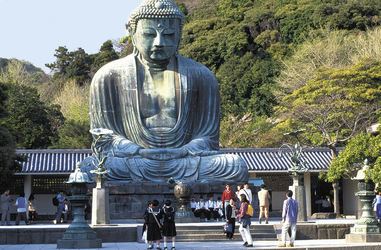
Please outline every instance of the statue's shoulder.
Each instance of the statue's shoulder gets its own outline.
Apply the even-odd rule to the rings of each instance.
[[[102,75],[112,73],[117,73],[115,74],[121,73],[127,69],[135,66],[132,64],[135,62],[133,53],[129,55],[125,57],[108,63],[99,69],[95,75],[95,76],[99,76],[98,77]]]
[[[188,58],[181,56],[179,56],[179,62],[180,68],[185,68],[189,71],[190,70],[195,72],[193,73],[198,73],[205,77],[205,76],[214,78],[214,75],[207,67],[200,63]]]

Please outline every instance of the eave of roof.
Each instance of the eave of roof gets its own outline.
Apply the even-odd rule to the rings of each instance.
[[[46,149],[44,150],[17,150],[17,154],[23,154],[28,156],[28,161],[22,163],[22,171],[14,173],[18,175],[43,174],[57,175],[62,174],[69,174],[75,170],[76,163],[82,161],[93,153],[90,149]],[[279,154],[279,148],[238,148],[234,149],[221,149],[220,153],[235,154],[241,156],[246,163],[249,171],[252,172],[286,172],[292,165],[290,158],[292,154],[291,149],[286,148],[282,148],[282,155]],[[307,161],[306,167],[312,172],[327,171],[332,158],[330,149],[326,148],[314,148],[312,149],[303,149],[302,156],[302,161]],[[343,148],[338,148],[339,152]]]

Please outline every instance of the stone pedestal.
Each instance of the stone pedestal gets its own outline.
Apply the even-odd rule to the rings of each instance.
[[[57,248],[72,249],[95,248],[102,248],[102,239],[97,239],[96,234],[93,230],[87,223],[85,219],[85,213],[84,209],[85,205],[89,199],[89,197],[84,195],[76,195],[74,196],[69,196],[68,198],[72,204],[72,207],[74,211],[74,219],[66,231],[62,235],[62,239],[57,239]]]
[[[106,225],[110,224],[110,208],[109,192],[108,188],[93,188],[92,212],[91,225],[96,226]]]
[[[381,234],[346,234],[345,237],[345,242],[355,243],[359,243],[376,242],[381,242]]]
[[[306,222],[307,220],[307,213],[306,200],[305,187],[303,186],[290,186],[289,188],[292,192],[293,190],[293,197],[298,203],[298,213],[297,222]]]
[[[345,238],[346,242],[356,243],[373,242],[377,242],[381,241],[380,229],[378,225],[377,221],[372,212],[372,202],[375,196],[374,189],[374,183],[372,182],[368,183],[361,179],[358,184],[359,192],[356,193],[356,196],[358,196],[362,203],[362,213],[361,217],[354,225],[350,230],[350,234],[347,234]]]

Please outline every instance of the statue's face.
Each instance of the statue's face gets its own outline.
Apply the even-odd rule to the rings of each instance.
[[[134,44],[139,51],[147,61],[154,61],[169,60],[177,51],[180,39],[180,21],[177,19],[142,19],[138,21],[136,32],[133,36]]]

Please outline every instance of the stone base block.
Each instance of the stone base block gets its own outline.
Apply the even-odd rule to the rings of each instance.
[[[109,189],[109,198],[110,202],[109,207],[110,215],[110,219],[140,219],[149,201],[155,199],[159,201],[160,207],[163,206],[164,201],[168,199],[172,201],[172,206],[174,206],[177,212],[181,205],[174,195],[173,185],[168,183],[133,182],[132,183],[114,182],[106,182],[105,186]],[[200,196],[207,198],[210,196],[214,196],[215,201],[219,195],[221,197],[223,192],[225,189],[225,182],[219,182],[200,183],[192,183],[195,195],[197,202]],[[257,193],[260,188],[251,184],[250,188],[252,192],[254,201],[257,200]],[[240,185],[244,183],[232,183],[232,188],[236,191],[236,185]],[[105,223],[92,223],[94,225]]]
[[[322,212],[320,213],[314,213],[311,217],[311,219],[335,219],[336,217],[336,213],[332,213],[326,212],[327,213]]]
[[[59,249],[63,248],[64,249],[75,249],[94,248],[102,248],[102,241],[101,239],[83,240],[68,240],[58,239],[57,242],[57,248]]]
[[[345,242],[354,243],[359,243],[376,242],[381,242],[381,234],[349,234],[345,235]]]
[[[175,221],[177,223],[195,223],[199,222],[198,218],[194,217],[192,218],[176,218]]]

